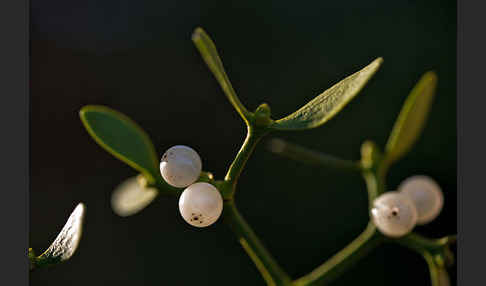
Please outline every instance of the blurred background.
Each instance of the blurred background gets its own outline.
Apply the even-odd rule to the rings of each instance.
[[[103,104],[127,114],[147,130],[160,156],[168,148],[177,144],[189,145],[197,150],[203,159],[203,168],[221,179],[245,137],[245,128],[201,58],[189,37],[195,27],[202,26],[215,41],[229,76],[243,103],[252,111],[263,101],[271,105],[273,118],[280,118],[294,111],[338,81],[360,69],[380,55],[385,63],[360,94],[337,116],[320,128],[302,132],[276,133],[272,135],[324,152],[348,159],[359,160],[361,143],[368,138],[383,147],[404,100],[424,71],[435,70],[439,77],[437,96],[423,134],[413,150],[390,170],[387,182],[391,190],[410,175],[423,174],[433,177],[442,187],[445,195],[445,206],[440,216],[429,225],[415,228],[417,232],[434,238],[456,233],[456,1],[302,1],[190,1],[184,0],[94,1],[31,0],[31,139],[30,246],[39,253],[53,241],[78,202],[88,205],[84,233],[77,253],[66,264],[30,273],[31,285],[265,285],[256,268],[225,225],[219,222],[209,228],[195,229],[184,222],[178,211],[176,197],[161,197],[139,214],[126,218],[116,216],[110,208],[111,191],[121,182],[137,173],[107,153],[94,142],[82,126],[78,116],[79,109],[85,104]],[[241,177],[236,199],[241,212],[283,268],[294,278],[306,274],[346,245],[363,230],[368,220],[365,184],[359,175],[310,166],[273,155],[266,150],[265,141],[259,145]],[[335,281],[332,285],[430,285],[427,265],[419,255],[397,245],[382,245]],[[450,269],[451,279],[455,281],[456,269]]]

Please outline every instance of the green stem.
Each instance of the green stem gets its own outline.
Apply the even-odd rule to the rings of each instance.
[[[332,281],[342,273],[384,240],[384,238],[376,229],[371,220],[364,231],[353,241],[347,246],[323,264],[308,274],[294,281],[294,285],[299,286],[324,285]],[[368,151],[374,151],[371,145],[365,152],[369,160],[369,164],[359,164],[362,171],[362,175],[366,182],[369,204],[369,209],[371,209],[375,198],[385,191],[385,184],[384,177],[380,171],[380,161],[378,156],[370,156],[374,153]]]
[[[449,245],[456,241],[456,235],[448,236],[438,239],[430,239],[415,233],[411,233],[403,237],[392,241],[408,248],[420,254],[425,260],[429,268],[431,282],[432,286],[443,286],[450,285],[449,278],[445,266],[452,266],[454,260],[452,252],[450,252]]]
[[[375,226],[370,222],[362,233],[353,241],[347,246],[336,254],[323,264],[308,274],[294,281],[294,285],[299,286],[321,285],[325,285],[327,284],[336,278],[370,251],[377,246],[383,241],[383,237],[377,231]]]
[[[281,155],[297,161],[299,161],[310,164],[320,165],[337,169],[353,171],[360,171],[361,169],[360,165],[355,162],[338,158],[334,156],[317,152],[307,148],[294,144],[285,141],[281,139],[272,139],[269,144],[269,148],[273,153]]]
[[[363,171],[362,175],[366,183],[368,195],[369,209],[373,208],[373,203],[376,198],[385,191],[385,184],[383,178],[376,173],[377,172],[369,171]]]
[[[422,236],[416,233],[411,233],[398,239],[394,240],[399,244],[416,251],[421,254],[425,252],[435,252],[441,250],[445,247],[444,239],[448,238],[438,239],[430,239]]]
[[[427,255],[433,256],[437,265],[441,267],[447,266],[451,266],[454,262],[454,255],[450,250],[449,246],[456,241],[456,236],[447,236],[442,238],[436,239],[431,239],[427,238],[415,233],[411,233],[403,237],[393,241],[403,246],[415,251],[423,256],[427,259]]]
[[[427,263],[429,270],[431,282],[432,286],[442,286],[451,285],[445,280],[449,280],[448,275],[445,269],[444,261],[442,256],[447,246],[443,244],[447,241],[448,237],[441,239],[430,239],[426,238],[414,233],[410,234],[395,241],[396,242],[417,252],[424,258]]]
[[[37,264],[37,258],[35,254],[35,253],[32,248],[29,248],[28,251],[28,256],[30,263],[30,271],[32,271],[36,268]]]
[[[224,207],[225,221],[231,228],[242,246],[254,263],[269,286],[270,285],[291,285],[291,279],[281,268],[261,242],[251,228],[240,214],[235,206],[233,201],[226,201]]]
[[[259,129],[255,127],[248,125],[247,130],[247,135],[245,140],[234,160],[230,166],[224,180],[230,183],[232,187],[232,192],[234,193],[237,181],[243,170],[245,165],[256,146],[259,140],[268,132],[264,129]]]
[[[438,268],[435,262],[434,258],[430,253],[426,252],[422,254],[427,264],[429,269],[429,273],[432,286],[446,286],[444,285],[440,285],[440,281]]]
[[[378,196],[378,183],[379,185],[377,178],[374,173],[368,172],[364,172],[363,175],[364,180],[365,180],[368,192],[368,197],[369,209],[371,210],[373,203],[374,199]]]

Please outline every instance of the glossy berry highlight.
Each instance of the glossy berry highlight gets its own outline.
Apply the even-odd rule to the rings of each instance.
[[[201,158],[195,150],[187,146],[181,145],[176,145],[167,150],[162,157],[160,165],[160,171],[163,178],[169,185],[180,188],[187,187],[196,181],[199,177],[202,170],[202,165]]]

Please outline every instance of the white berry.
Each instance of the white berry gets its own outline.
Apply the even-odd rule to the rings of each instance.
[[[385,235],[391,237],[400,237],[410,232],[415,226],[417,219],[417,211],[413,203],[409,197],[398,192],[393,191],[384,193],[374,200],[371,212],[372,219],[377,228]]]
[[[167,150],[162,157],[160,167],[161,175],[168,184],[179,188],[186,187],[195,182],[199,178],[202,168],[202,164],[201,159],[197,152],[188,146],[180,145],[176,145]]]
[[[418,213],[418,219],[417,224],[422,225],[430,222],[438,216],[442,209],[444,201],[443,194],[439,185],[432,179],[426,176],[412,176],[401,183],[398,188],[398,191],[409,196],[415,205]]]
[[[145,179],[140,176],[138,177],[132,177],[128,179],[123,182],[113,191],[111,199],[111,205],[114,212],[118,215],[123,217],[132,215],[137,213],[143,209],[147,206],[154,200],[158,193],[157,189],[143,186],[147,183],[141,181]]]
[[[197,227],[205,227],[214,223],[221,215],[223,207],[223,200],[221,195],[217,189],[211,184],[203,182],[200,182],[193,184],[186,188],[181,195],[179,201],[179,209],[182,216],[187,223]]]

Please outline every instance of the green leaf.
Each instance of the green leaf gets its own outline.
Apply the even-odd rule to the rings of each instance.
[[[83,203],[79,203],[70,216],[62,229],[54,241],[46,251],[36,259],[36,266],[43,266],[55,264],[68,260],[73,255],[77,248],[82,234],[82,228],[86,209]]]
[[[240,101],[236,94],[228,77],[226,73],[214,43],[207,33],[201,28],[196,28],[192,35],[192,40],[199,51],[204,60],[215,77],[226,95],[230,102],[244,120],[248,123],[248,119],[250,112],[246,108]]]
[[[156,197],[159,193],[157,189],[152,187],[147,187],[143,182],[145,179],[143,175],[132,177],[124,181],[118,186],[115,189],[112,194],[111,201],[111,205],[114,212],[118,215],[124,217],[133,215],[139,212],[149,205]]]
[[[405,102],[393,128],[385,148],[385,158],[389,164],[403,157],[410,149],[417,140],[423,130],[434,96],[437,83],[437,75],[433,72],[426,72],[412,90]]]
[[[104,106],[97,106],[90,105],[83,107],[80,111],[80,117],[86,129],[96,142],[102,147],[117,158],[126,163],[144,175],[152,184],[156,178],[160,177],[158,165],[159,163],[154,146],[146,133],[132,120],[125,115],[119,112]]]
[[[279,130],[299,130],[315,128],[323,124],[339,112],[350,100],[354,98],[378,69],[383,61],[383,58],[377,58],[367,66],[361,70],[349,76],[325,91],[298,110],[284,118],[275,121],[270,127]]]

